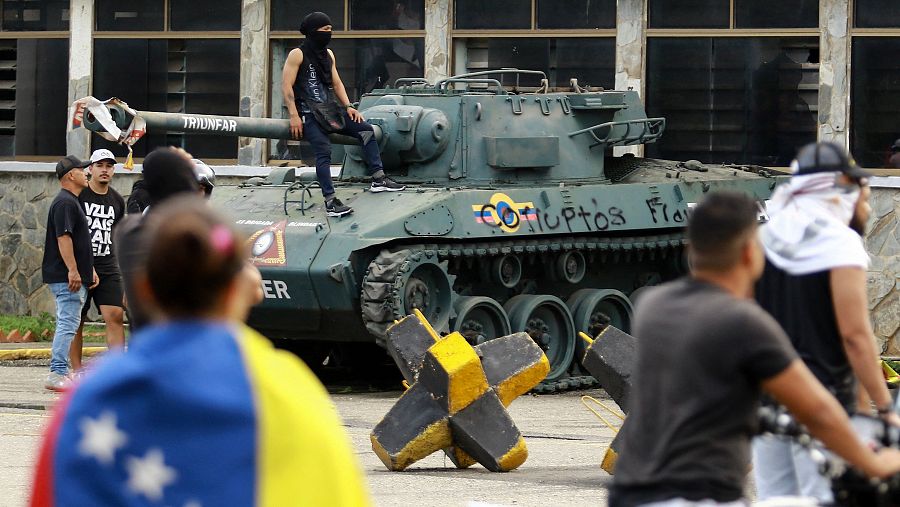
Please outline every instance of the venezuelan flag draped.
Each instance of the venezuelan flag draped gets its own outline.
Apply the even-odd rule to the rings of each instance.
[[[360,470],[338,416],[322,385],[302,363],[288,353],[275,350],[265,338],[246,327],[239,328],[219,323],[194,321],[172,323],[138,332],[128,353],[110,355],[58,406],[41,449],[31,504],[37,506],[163,505],[177,507],[326,505],[331,506],[368,505],[368,497]]]

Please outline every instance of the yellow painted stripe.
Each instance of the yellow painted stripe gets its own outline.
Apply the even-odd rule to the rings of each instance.
[[[30,349],[14,349],[0,350],[0,360],[15,360],[38,359],[48,359],[51,355],[51,348],[32,348]],[[107,347],[83,347],[83,356],[93,356],[107,351]]]
[[[550,369],[549,359],[542,353],[539,361],[516,373],[498,385],[495,390],[503,405],[507,407],[518,397],[524,394],[533,388],[545,378]]]
[[[257,422],[257,506],[313,505],[344,506],[369,506],[368,494],[360,468],[338,415],[323,386],[305,365],[289,353],[274,349],[268,340],[245,326],[241,331],[239,340],[256,406]]]
[[[455,332],[444,337],[429,348],[428,353],[433,356],[445,371],[448,378],[448,409],[451,416],[466,407],[486,392],[489,388],[480,360],[474,349],[461,334]]]
[[[393,471],[401,471],[417,461],[422,459],[433,453],[438,449],[449,446],[452,442],[451,432],[448,419],[442,419],[428,426],[412,439],[399,451],[395,455],[391,455],[378,440],[374,434],[370,435],[373,450],[386,467]]]
[[[519,438],[515,446],[507,452],[504,456],[500,458],[499,463],[500,470],[505,472],[513,470],[517,468],[527,460],[528,454],[526,443],[522,437]]]

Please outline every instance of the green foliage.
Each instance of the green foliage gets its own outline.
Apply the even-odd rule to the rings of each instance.
[[[52,334],[55,329],[55,317],[47,312],[43,312],[37,316],[0,315],[0,329],[7,333],[17,328],[23,336],[27,331],[31,331],[34,335],[36,340],[43,341],[48,341],[52,339]],[[40,335],[45,329],[49,329],[51,335],[46,338]]]

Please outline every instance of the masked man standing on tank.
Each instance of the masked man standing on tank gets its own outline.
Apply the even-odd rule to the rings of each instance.
[[[766,258],[765,271],[756,288],[756,298],[761,306],[770,313],[786,332],[799,355],[819,381],[834,394],[847,413],[872,410],[866,406],[857,406],[857,380],[884,420],[897,426],[900,421],[891,409],[891,396],[885,384],[868,312],[866,286],[866,272],[869,260],[862,239],[869,214],[867,173],[857,166],[842,147],[831,143],[812,143],[801,149],[792,164],[793,175],[790,181],[777,188],[767,206],[771,219],[760,231]],[[799,452],[796,444],[783,437],[764,436],[756,439],[753,445],[754,474],[758,500],[781,496],[812,496],[827,505],[833,501],[830,484],[807,453]]]
[[[372,178],[370,192],[391,192],[404,190],[405,186],[398,184],[385,175],[377,143],[372,126],[366,122],[358,111],[352,107],[344,85],[338,73],[333,52],[327,48],[332,36],[332,26],[330,18],[322,12],[313,12],[306,16],[299,29],[306,37],[301,47],[293,49],[289,54],[283,68],[282,87],[285,103],[289,112],[291,134],[294,139],[305,138],[313,147],[316,157],[316,174],[325,200],[327,216],[342,216],[353,212],[352,208],[343,204],[335,195],[331,174],[331,145],[328,136],[329,132],[347,135],[355,138],[362,146],[363,155]]]

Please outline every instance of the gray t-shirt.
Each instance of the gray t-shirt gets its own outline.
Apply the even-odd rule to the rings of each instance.
[[[760,383],[786,369],[797,357],[787,337],[772,317],[750,300],[738,299],[716,286],[689,277],[654,288],[638,304],[633,332],[638,341],[638,356],[628,418],[622,430],[622,445],[610,498],[610,507],[634,505],[680,497],[692,500],[709,499],[724,502],[740,499],[750,459],[749,442],[758,427],[758,410],[761,393]]]

